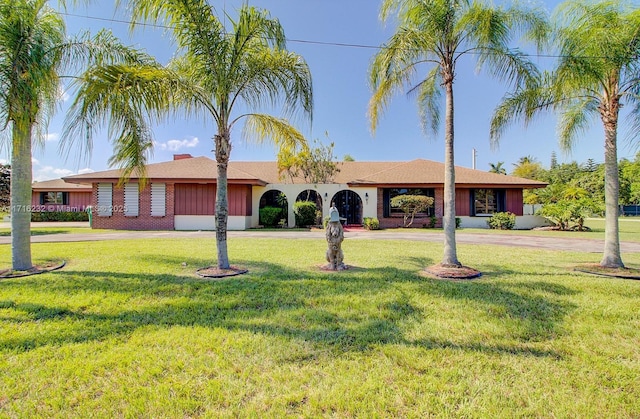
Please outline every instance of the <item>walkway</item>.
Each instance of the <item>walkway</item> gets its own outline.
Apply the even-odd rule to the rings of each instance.
[[[526,235],[467,233],[460,231],[456,233],[456,243],[461,244],[477,244],[524,247],[568,251],[599,253],[603,252],[604,240],[532,236]],[[109,231],[103,232],[63,233],[58,234],[36,235],[31,238],[32,243],[55,242],[69,242],[115,240],[158,238],[204,238],[215,240],[215,232],[211,231]],[[443,242],[443,233],[439,232],[385,231],[362,231],[345,232],[345,240],[401,240],[425,242]],[[325,235],[324,231],[270,231],[253,230],[249,231],[228,231],[228,238],[266,238],[311,239],[324,240]],[[621,242],[621,252],[626,253],[640,253],[640,243],[630,242]],[[71,227],[71,224],[53,223],[49,225],[38,222],[37,227]],[[0,244],[10,244],[11,237],[7,236],[0,236]],[[74,227],[86,227],[86,223],[74,223]]]

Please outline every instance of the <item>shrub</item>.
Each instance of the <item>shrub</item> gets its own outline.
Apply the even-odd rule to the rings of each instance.
[[[434,198],[421,195],[399,195],[392,198],[390,202],[391,207],[400,208],[404,213],[404,228],[411,226],[414,220],[416,214],[425,210],[434,204]]]
[[[461,223],[462,221],[460,217],[456,217],[455,220],[455,227],[456,229],[461,228]]]
[[[89,221],[88,213],[85,211],[80,211],[76,212],[31,212],[31,222],[43,222],[56,221],[60,222],[79,221]]]
[[[317,208],[315,202],[305,201],[299,201],[294,204],[295,224],[299,227],[303,227],[307,226],[314,225],[316,221],[316,216]]]
[[[259,210],[259,224],[266,226],[276,226],[283,215],[283,211],[282,208],[266,206]]]
[[[430,216],[429,225],[428,223],[428,228],[435,228],[438,220],[436,216],[434,215],[432,216]]]
[[[379,219],[372,217],[364,217],[363,221],[364,227],[365,229],[370,230],[376,230],[380,229]]]
[[[492,215],[487,221],[487,223],[491,229],[512,230],[515,226],[516,219],[516,215],[510,212],[499,212]]]
[[[330,215],[329,217],[328,215],[324,217],[323,222],[323,228],[325,228],[325,230],[330,220]]]

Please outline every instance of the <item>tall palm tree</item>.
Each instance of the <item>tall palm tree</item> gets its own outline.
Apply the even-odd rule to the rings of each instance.
[[[490,168],[489,172],[498,174],[502,174],[506,175],[507,174],[506,169],[503,167],[504,163],[503,161],[495,163],[489,163],[490,167]]]
[[[13,270],[27,270],[33,267],[31,255],[30,239],[32,164],[32,145],[42,141],[49,118],[55,109],[61,87],[61,77],[66,70],[72,71],[79,68],[83,63],[101,61],[107,59],[130,59],[137,55],[119,45],[109,33],[102,32],[90,40],[88,35],[74,39],[67,39],[65,32],[65,26],[60,14],[48,6],[47,0],[0,0],[0,134],[11,153],[12,180],[10,193],[11,197],[12,263]]]
[[[470,55],[476,56],[480,67],[486,65],[493,75],[517,85],[536,74],[536,69],[521,52],[509,48],[514,36],[519,32],[540,43],[548,33],[545,15],[540,11],[515,8],[494,8],[480,2],[464,0],[382,0],[381,19],[387,21],[396,10],[399,25],[396,31],[375,57],[370,70],[370,79],[374,92],[369,104],[369,112],[372,129],[376,128],[380,117],[394,93],[405,88],[417,94],[418,104],[424,127],[435,134],[440,124],[440,101],[443,89],[445,94],[445,168],[443,225],[445,234],[443,265],[460,266],[457,256],[455,236],[454,106],[453,86],[456,74],[456,65],[463,56]]]
[[[306,144],[304,136],[285,119],[254,111],[264,107],[272,108],[282,103],[285,117],[295,116],[299,111],[310,118],[312,111],[312,86],[310,70],[301,56],[286,50],[284,31],[278,20],[270,17],[268,13],[245,5],[239,8],[237,20],[229,18],[231,32],[227,33],[214,8],[205,0],[129,0],[133,21],[164,22],[170,29],[181,54],[164,67],[158,65],[134,66],[107,66],[94,68],[83,77],[79,94],[71,109],[69,125],[76,127],[72,136],[89,137],[97,127],[96,121],[109,123],[109,130],[115,136],[116,154],[110,162],[124,168],[127,175],[136,169],[144,171],[144,155],[153,147],[151,123],[182,110],[188,115],[202,116],[213,121],[217,129],[213,137],[217,170],[216,202],[215,207],[217,251],[217,266],[222,269],[230,268],[227,246],[227,222],[228,216],[227,169],[232,147],[231,131],[241,119],[245,121],[244,132],[258,141],[271,139],[281,148],[295,149]]]
[[[554,38],[560,58],[554,71],[545,73],[537,83],[531,84],[507,97],[498,108],[492,121],[492,139],[497,142],[508,123],[519,118],[528,121],[540,111],[551,109],[560,113],[558,133],[560,144],[567,151],[586,129],[593,118],[599,117],[604,127],[605,171],[605,238],[603,258],[600,263],[603,267],[624,267],[620,252],[618,220],[619,180],[617,154],[617,134],[620,110],[624,102],[630,104],[631,134],[636,139],[640,126],[640,9],[623,0],[609,0],[593,3],[571,0],[560,5],[554,14],[557,30]]]

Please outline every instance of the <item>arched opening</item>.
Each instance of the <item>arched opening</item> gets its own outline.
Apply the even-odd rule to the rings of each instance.
[[[274,189],[266,192],[260,197],[259,212],[259,224],[268,227],[280,226],[284,227],[287,226],[288,214],[288,202],[285,194],[279,190]]]
[[[316,210],[316,214],[314,220],[306,220],[301,224],[313,224],[318,225],[322,224],[322,199],[320,194],[316,191],[311,189],[306,190],[301,192],[296,198],[296,202],[311,202],[315,204]],[[297,225],[299,221],[297,219],[296,223]],[[295,216],[298,217],[298,215]]]
[[[351,225],[361,225],[363,221],[363,208],[362,201],[358,194],[349,190],[342,190],[334,195],[331,202],[335,205],[338,210],[340,217],[346,219],[346,224]]]

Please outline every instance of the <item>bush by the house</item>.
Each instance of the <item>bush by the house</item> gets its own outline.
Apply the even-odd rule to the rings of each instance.
[[[83,221],[89,221],[88,213],[84,211],[77,212],[31,212],[31,222],[49,222],[56,221],[60,222]]]
[[[460,217],[455,217],[455,227],[456,229],[461,228],[462,220]]]
[[[370,230],[376,230],[380,229],[380,225],[378,219],[374,217],[364,217],[363,221],[364,227],[365,229]]]
[[[410,227],[413,223],[415,217],[417,213],[422,212],[434,204],[434,198],[421,195],[410,195],[399,195],[392,198],[390,202],[391,207],[401,209],[404,214],[404,223],[403,227]]]
[[[265,206],[259,210],[259,224],[266,226],[276,226],[282,217],[283,213],[282,208],[275,207],[269,206]]]
[[[515,227],[516,219],[516,215],[510,212],[499,212],[492,215],[487,221],[488,226],[492,229],[507,230],[511,230]]]
[[[316,221],[316,216],[317,208],[315,202],[305,201],[299,201],[294,204],[295,223],[297,227],[304,227],[314,225]]]

